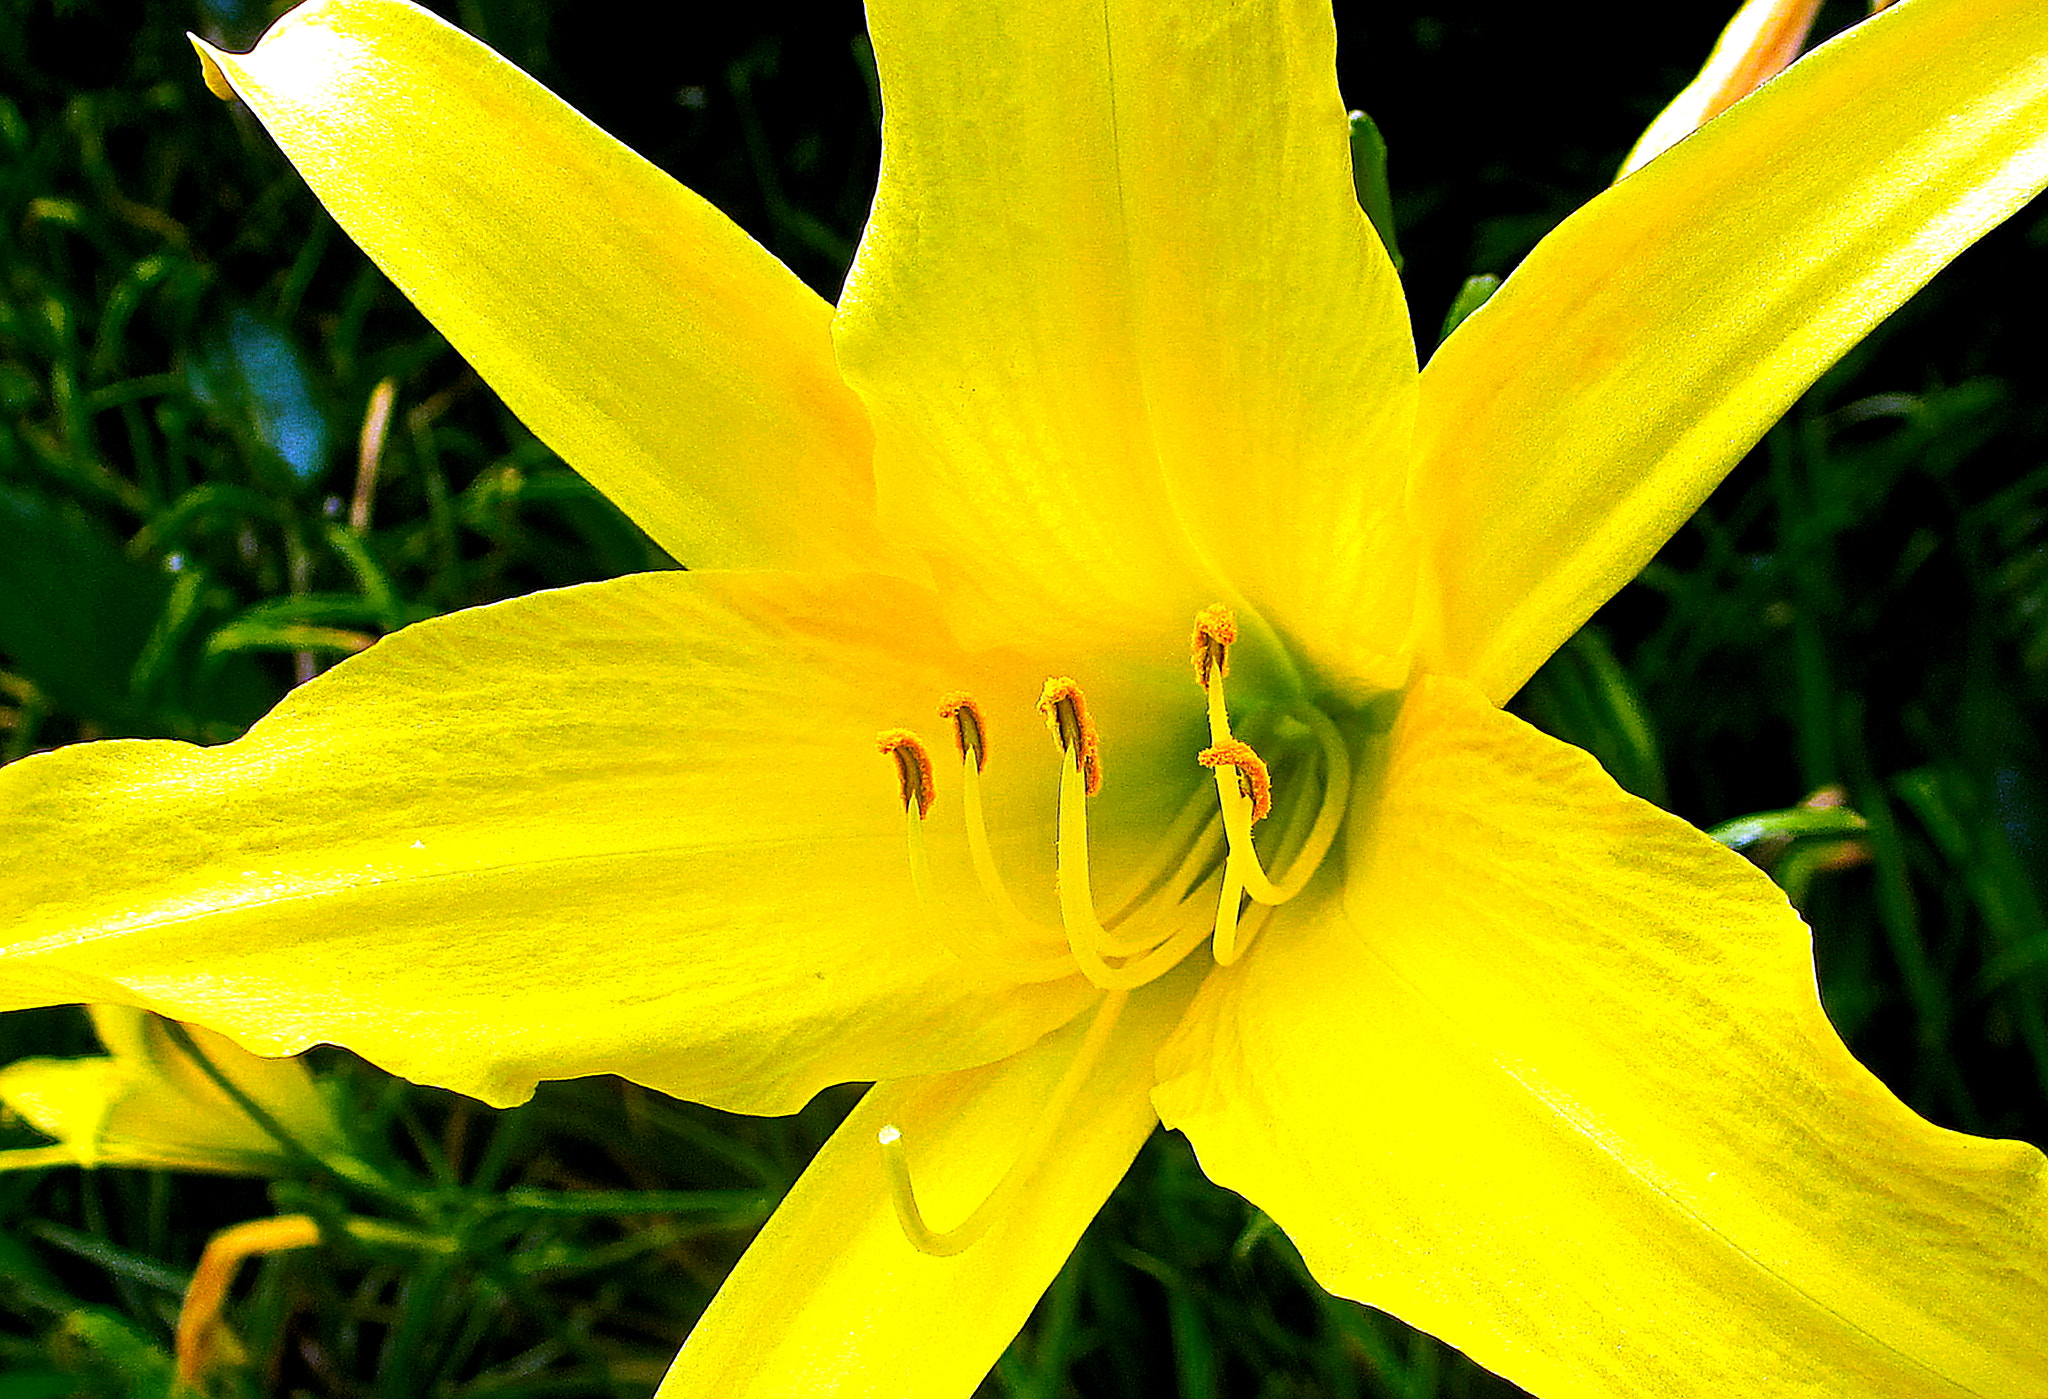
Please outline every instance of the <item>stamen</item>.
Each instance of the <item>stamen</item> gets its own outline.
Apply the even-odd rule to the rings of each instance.
[[[1155,841],[1145,863],[1131,875],[1114,912],[1101,921],[1111,936],[1101,949],[1107,954],[1125,956],[1148,949],[1158,941],[1153,934],[1120,939],[1113,934],[1157,894],[1169,888],[1179,891],[1171,902],[1178,905],[1204,879],[1210,868],[1222,862],[1213,840],[1221,834],[1220,815],[1198,787],[1192,790],[1167,832]]]
[[[1268,883],[1252,849],[1248,822],[1241,842],[1257,877],[1247,876],[1247,892],[1260,903],[1277,904],[1290,900],[1304,888],[1321,863],[1333,843],[1348,804],[1352,771],[1348,748],[1332,720],[1312,706],[1301,711],[1299,716],[1317,740],[1323,760],[1323,787],[1315,821],[1302,848],[1279,881]],[[1226,831],[1229,825],[1229,813],[1225,811]]]
[[[1245,892],[1245,882],[1234,849],[1226,864],[1211,941],[1211,955],[1219,966],[1229,966],[1242,953],[1236,941]]]
[[[1311,848],[1311,818],[1319,819],[1329,807],[1327,801],[1315,801],[1316,811],[1310,812],[1310,799],[1303,797],[1291,803],[1277,847],[1288,861],[1289,879],[1281,885],[1284,892],[1288,884],[1305,884],[1328,845],[1327,837],[1320,847]],[[1219,932],[1212,945],[1212,955],[1219,966],[1228,966],[1241,957],[1272,917],[1277,905],[1254,901],[1243,907],[1240,886],[1227,928],[1219,918]]]
[[[974,768],[978,773],[986,764],[986,725],[979,707],[970,695],[964,692],[954,692],[943,698],[939,708],[940,717],[951,720],[955,729],[956,744],[964,762],[971,754]]]
[[[1212,956],[1218,966],[1229,966],[1239,959],[1273,915],[1274,906],[1253,902],[1242,909],[1242,917],[1234,916],[1229,920],[1227,931],[1220,920],[1217,934],[1212,941]]]
[[[1099,792],[1102,780],[1098,738],[1077,685],[1070,678],[1058,677],[1047,680],[1037,705],[1066,753],[1071,757],[1085,779],[1085,794],[1092,797]]]
[[[1061,951],[1033,960],[1027,965],[1050,973],[1055,965],[1070,973],[1072,968],[1064,931],[1030,918],[1018,908],[996,866],[987,832],[979,776],[986,759],[987,724],[976,701],[964,692],[954,692],[943,699],[938,712],[955,723],[956,744],[962,757],[962,801],[970,857],[988,902],[1008,931],[1026,942],[1055,943]],[[1106,956],[1125,957],[1155,949],[1162,940],[1154,930],[1123,938],[1113,933],[1159,890],[1169,886],[1190,889],[1197,880],[1200,864],[1211,858],[1205,837],[1213,836],[1219,817],[1195,791],[1155,846],[1145,864],[1131,875],[1116,912],[1101,922],[1106,934],[1098,950]],[[979,762],[966,761],[971,754],[981,758]]]
[[[1211,947],[1212,956],[1219,966],[1227,966],[1239,959],[1270,918],[1276,905],[1255,900],[1245,907],[1245,880],[1226,840],[1224,880]],[[1288,855],[1290,879],[1304,885],[1316,864],[1303,861],[1303,854],[1314,853],[1317,861],[1328,842],[1312,853],[1304,836],[1309,797],[1301,797],[1292,802],[1276,848]],[[1318,817],[1328,806],[1327,797],[1318,800]]]
[[[919,1207],[907,1163],[901,1130],[894,1123],[883,1126],[878,1135],[888,1189],[904,1234],[921,1252],[940,1257],[956,1256],[980,1240],[1008,1208],[1032,1173],[1043,1163],[1080,1088],[1100,1064],[1128,995],[1117,991],[1102,998],[1081,1043],[1037,1117],[1020,1150],[991,1191],[960,1224],[946,1231],[932,1230]]]
[[[1292,899],[1305,887],[1333,843],[1348,802],[1351,774],[1349,753],[1335,725],[1317,709],[1302,710],[1302,719],[1318,741],[1323,757],[1323,790],[1314,825],[1280,882],[1268,877],[1253,842],[1251,827],[1270,803],[1270,787],[1262,803],[1258,789],[1265,765],[1241,743],[1242,755],[1225,744],[1204,751],[1200,760],[1216,769],[1218,791],[1229,849],[1211,953],[1220,965],[1229,965],[1243,952],[1236,935],[1242,897],[1247,894],[1258,904],[1277,905]],[[1225,765],[1235,769],[1239,781],[1228,782],[1222,770]],[[1238,761],[1248,754],[1250,765]]]
[[[1243,897],[1252,878],[1270,886],[1251,841],[1250,827],[1267,814],[1271,804],[1270,778],[1264,763],[1246,742],[1231,740],[1201,751],[1198,762],[1214,770],[1229,848],[1213,934],[1212,954],[1219,965],[1228,965],[1237,958],[1236,935]],[[1225,775],[1224,768],[1233,769],[1235,782]]]
[[[1228,674],[1228,648],[1237,640],[1237,628],[1232,611],[1225,604],[1217,603],[1205,607],[1196,615],[1193,645],[1193,658],[1200,683],[1206,690],[1209,686],[1212,673],[1220,676]]]
[[[1215,776],[1218,807],[1204,814],[1205,799],[1193,796],[1125,884],[1125,897],[1106,924],[1098,915],[1092,889],[1087,807],[1103,782],[1099,738],[1080,689],[1068,676],[1048,679],[1037,704],[1062,752],[1056,836],[1059,927],[1042,924],[1022,913],[1002,880],[988,837],[979,778],[987,762],[987,723],[977,702],[963,691],[944,697],[938,714],[952,723],[961,767],[963,820],[971,862],[993,918],[962,926],[938,917],[922,826],[935,795],[929,754],[907,729],[879,735],[878,748],[897,762],[914,883],[923,913],[938,937],[962,957],[998,965],[1021,982],[1045,981],[1080,971],[1094,986],[1112,995],[1142,986],[1169,971],[1206,938],[1219,965],[1233,963],[1267,920],[1269,910],[1301,893],[1331,849],[1349,801],[1352,765],[1344,739],[1327,716],[1312,707],[1277,716],[1291,774],[1304,730],[1315,738],[1320,751],[1320,781],[1291,786],[1284,829],[1268,833],[1268,854],[1285,857],[1285,874],[1276,880],[1262,861],[1251,831],[1275,809],[1271,773],[1260,753],[1231,734],[1224,682],[1238,627],[1228,607],[1216,603],[1196,615],[1192,657],[1206,696],[1211,743],[1197,757]],[[1220,876],[1215,916],[1206,923],[1171,916],[1213,874]]]
[[[1353,776],[1348,747],[1334,723],[1319,710],[1309,706],[1300,715],[1320,746],[1324,767],[1322,799],[1308,837],[1275,890],[1279,897],[1266,902],[1283,903],[1296,895],[1306,885],[1330,849],[1346,811]]]
[[[1097,917],[1092,899],[1086,807],[1089,791],[1081,759],[1062,764],[1057,837],[1057,886],[1068,947],[1080,969],[1093,985],[1108,992],[1143,986],[1172,968],[1208,934],[1199,923],[1187,925],[1163,941],[1114,967],[1104,959],[1124,944],[1110,936]],[[1048,712],[1065,745],[1085,734],[1085,710],[1073,705],[1079,721],[1062,721],[1059,710],[1079,698],[1070,681],[1049,682],[1046,693],[1051,698]]]
[[[1028,956],[1006,951],[993,957],[1005,970],[1027,982],[1045,981],[1073,973],[1063,933],[1026,916],[1016,904],[998,872],[987,833],[979,776],[986,759],[986,723],[976,702],[962,691],[946,696],[939,709],[940,717],[952,719],[962,762],[962,806],[970,859],[988,905],[1009,934],[1025,946],[1038,946],[1042,951]],[[1056,952],[1047,950],[1051,945],[1062,949]]]
[[[1071,975],[1073,971],[1068,955],[1021,955],[1013,948],[997,945],[979,931],[940,915],[923,829],[935,792],[929,755],[920,740],[906,729],[885,730],[877,739],[878,750],[896,759],[905,814],[906,836],[912,881],[921,914],[934,937],[964,961],[993,965],[1023,983],[1036,983]],[[968,803],[972,807],[977,830],[979,817],[979,792],[974,768],[963,761]],[[1027,927],[1047,939],[1057,935],[1027,923]],[[1011,905],[1010,914],[1024,922]]]
[[[877,747],[880,752],[894,757],[897,764],[903,801],[907,809],[915,802],[917,818],[921,819],[927,816],[935,797],[932,764],[927,750],[915,734],[908,730],[899,728],[884,731],[877,736]]]
[[[1228,766],[1236,770],[1242,796],[1251,803],[1250,824],[1255,824],[1267,815],[1271,808],[1271,788],[1269,772],[1266,765],[1249,745],[1237,739],[1202,750],[1197,757],[1202,766],[1217,769]]]
[[[1223,681],[1229,670],[1228,651],[1238,634],[1234,615],[1227,606],[1217,603],[1204,608],[1196,617],[1193,648],[1198,679],[1206,693],[1207,715],[1212,745],[1222,745],[1232,741]]]

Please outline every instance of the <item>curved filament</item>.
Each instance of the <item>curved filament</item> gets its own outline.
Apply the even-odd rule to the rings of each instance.
[[[943,1231],[931,1229],[916,1198],[900,1129],[890,1123],[877,1134],[889,1191],[900,1224],[908,1240],[922,1252],[939,1257],[954,1256],[975,1245],[1006,1212],[1028,1178],[1045,1159],[1062,1122],[1084,1082],[1100,1062],[1128,995],[1120,992],[1103,996],[1081,1043],[1034,1122],[1019,1151],[989,1194],[955,1227]]]
[[[1107,991],[1128,990],[1148,983],[1172,968],[1209,934],[1209,928],[1193,922],[1143,953],[1112,967],[1104,958],[1104,948],[1119,944],[1104,928],[1095,914],[1090,884],[1085,775],[1079,762],[1070,759],[1062,763],[1058,832],[1058,890],[1069,949],[1084,975],[1096,986]]]
[[[993,965],[1024,984],[1055,980],[1073,973],[1072,961],[1064,952],[1030,956],[1000,945],[958,920],[941,916],[923,833],[923,819],[914,803],[906,803],[907,833],[912,880],[922,916],[935,937],[963,960]]]

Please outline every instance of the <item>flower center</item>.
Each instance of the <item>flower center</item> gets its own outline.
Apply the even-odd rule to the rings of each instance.
[[[1131,877],[1131,891],[1107,919],[1098,915],[1090,859],[1088,805],[1105,780],[1098,738],[1080,687],[1065,676],[1046,681],[1037,704],[1061,750],[1056,850],[1059,927],[1044,924],[1021,911],[995,862],[985,819],[981,781],[988,759],[988,727],[979,704],[964,692],[945,696],[938,713],[954,725],[967,849],[989,918],[949,916],[935,890],[924,830],[936,793],[931,756],[913,732],[895,728],[878,736],[878,748],[896,759],[913,883],[923,915],[939,939],[965,959],[994,965],[1023,982],[1050,980],[1078,972],[1104,992],[1131,991],[1168,972],[1205,940],[1220,965],[1240,957],[1269,910],[1299,895],[1326,855],[1340,826],[1351,786],[1350,757],[1333,723],[1313,706],[1290,711],[1275,725],[1274,740],[1286,750],[1288,790],[1277,791],[1268,764],[1250,744],[1233,734],[1225,689],[1237,628],[1229,609],[1214,604],[1196,617],[1193,651],[1195,674],[1205,694],[1210,743],[1193,758],[1214,773],[1215,805],[1194,798],[1151,846],[1151,857]],[[1285,858],[1285,874],[1272,878],[1254,840],[1253,827],[1274,811],[1278,802],[1284,814],[1274,846]],[[1178,907],[1221,867],[1216,910],[1211,919],[1190,918]]]
[[[967,849],[989,918],[949,917],[935,890],[924,830],[936,793],[931,754],[912,731],[892,728],[878,736],[878,748],[895,760],[905,815],[910,870],[920,910],[936,937],[963,959],[997,967],[1021,982],[1047,981],[1079,973],[1104,992],[1084,1037],[1034,1128],[1000,1182],[964,1222],[945,1232],[929,1228],[915,1198],[900,1132],[892,1124],[879,1137],[889,1187],[904,1231],[919,1250],[942,1256],[960,1252],[981,1237],[1050,1146],[1058,1122],[1101,1057],[1129,993],[1167,973],[1206,939],[1218,964],[1229,965],[1241,955],[1272,910],[1300,893],[1328,853],[1342,820],[1352,787],[1350,756],[1333,722],[1311,706],[1288,712],[1273,728],[1273,741],[1286,756],[1280,792],[1264,757],[1232,731],[1224,685],[1238,628],[1228,608],[1215,604],[1197,615],[1193,640],[1194,671],[1205,696],[1210,742],[1193,759],[1214,774],[1215,804],[1197,792],[1157,841],[1118,908],[1106,920],[1097,914],[1090,864],[1088,804],[1104,783],[1100,746],[1085,700],[1076,682],[1061,676],[1046,681],[1037,704],[1061,750],[1056,847],[1059,927],[1045,925],[1021,911],[995,863],[984,814],[981,779],[988,760],[988,728],[980,705],[964,692],[946,696],[937,712],[954,727]],[[1252,827],[1273,813],[1277,801],[1283,813],[1274,847],[1285,858],[1285,874],[1274,880],[1256,848]],[[1213,875],[1220,879],[1213,918],[1191,917],[1180,907]]]

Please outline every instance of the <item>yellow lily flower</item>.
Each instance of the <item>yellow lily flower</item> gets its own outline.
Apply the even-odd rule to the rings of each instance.
[[[541,1078],[607,1072],[733,1111],[786,1113],[828,1083],[879,1080],[772,1219],[693,1335],[662,1393],[966,1395],[987,1371],[1158,1119],[1187,1133],[1207,1173],[1271,1214],[1329,1289],[1399,1314],[1543,1396],[2048,1393],[2048,1165],[2033,1147],[1950,1134],[1917,1118],[1849,1057],[1817,1004],[1807,930],[1755,869],[1497,706],[1648,557],[1804,386],[1959,250],[2048,182],[2048,9],[2031,0],[1908,0],[1802,62],[1568,220],[1418,373],[1398,280],[1353,199],[1329,8],[1318,0],[870,4],[887,117],[876,208],[840,306],[825,305],[734,227],[476,43],[401,0],[313,0],[242,57],[205,50],[210,83],[247,101],[340,220],[533,428],[694,569],[542,594],[413,627],[303,687],[236,744],[107,743],[31,758],[0,774],[13,865],[0,880],[0,1005],[127,1000],[210,1025],[267,1054],[335,1040],[404,1076],[510,1104]]]
[[[223,1036],[202,1027],[184,1027],[183,1037],[163,1019],[126,1006],[93,1006],[90,1014],[107,1056],[23,1059],[0,1067],[0,1104],[57,1142],[0,1153],[0,1171],[58,1165],[113,1166],[265,1176],[285,1174],[295,1167],[281,1134],[310,1156],[339,1163],[353,1160],[334,1110],[301,1061],[257,1058]],[[270,1120],[267,1125],[250,1112],[250,1105]]]

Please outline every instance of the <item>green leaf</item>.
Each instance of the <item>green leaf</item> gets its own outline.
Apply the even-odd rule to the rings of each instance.
[[[129,691],[129,675],[172,591],[173,579],[163,571],[129,558],[110,529],[74,505],[58,503],[22,487],[0,482],[0,571],[0,653],[59,707],[105,727],[125,730],[148,724]]]
[[[1481,307],[1502,284],[1502,278],[1492,274],[1481,274],[1467,277],[1448,309],[1439,336],[1439,343],[1450,336],[1462,322]]]
[[[1837,838],[1858,835],[1867,829],[1867,821],[1857,812],[1841,806],[1816,808],[1801,806],[1781,810],[1751,814],[1724,822],[1710,829],[1708,834],[1734,850],[1748,851],[1770,842],[1827,837]]]
[[[78,1378],[57,1372],[41,1370],[0,1375],[0,1399],[67,1399],[82,1392]]]
[[[1349,113],[1354,186],[1361,206],[1381,238],[1396,269],[1402,268],[1403,260],[1398,249],[1390,183],[1388,177],[1388,147],[1376,124],[1363,111],[1353,111]]]

